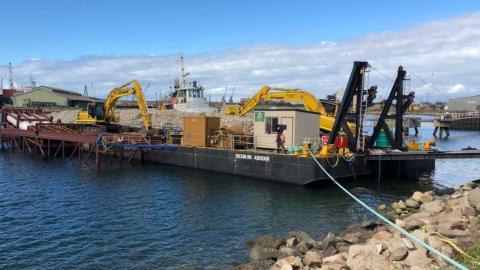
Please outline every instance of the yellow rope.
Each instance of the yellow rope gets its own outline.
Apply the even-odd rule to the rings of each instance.
[[[459,247],[452,241],[448,238],[437,232],[432,233],[432,235],[434,235],[438,237],[441,241],[447,243],[459,253],[469,259],[474,263],[477,265],[480,265],[480,262],[475,258],[470,255],[464,251]]]

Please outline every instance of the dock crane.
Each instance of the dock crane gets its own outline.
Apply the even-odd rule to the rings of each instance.
[[[97,103],[89,104],[87,111],[82,111],[78,113],[76,122],[85,123],[104,124],[108,125],[119,121],[115,116],[115,109],[117,101],[122,97],[133,95],[135,96],[138,106],[141,112],[141,116],[143,120],[143,129],[147,130],[151,129],[152,125],[151,116],[148,110],[147,104],[141,86],[137,80],[133,80],[111,90],[104,103]]]
[[[331,132],[335,119],[334,114],[328,113],[322,103],[309,92],[298,89],[292,89],[264,86],[263,86],[259,91],[242,106],[235,105],[227,106],[224,112],[227,115],[233,115],[244,116],[262,101],[283,101],[287,102],[294,101],[303,101],[303,103],[305,110],[318,113],[321,115],[320,120],[320,129],[327,132]]]

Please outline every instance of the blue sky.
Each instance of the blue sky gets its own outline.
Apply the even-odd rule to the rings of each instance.
[[[82,92],[85,85],[91,86],[93,95],[104,97],[113,87],[134,79],[150,87],[146,94],[151,100],[158,93],[166,93],[178,71],[179,54],[184,52],[187,71],[191,71],[191,79],[199,81],[205,88],[208,95],[218,98],[223,95],[225,87],[235,88],[235,99],[251,96],[263,85],[305,89],[321,97],[345,87],[353,60],[366,60],[383,74],[376,71],[370,73],[370,81],[386,94],[391,87],[391,82],[384,74],[393,79],[398,65],[403,65],[412,75],[408,89],[416,91],[418,99],[443,100],[453,97],[477,94],[480,88],[480,1],[381,1],[251,1],[47,1],[3,1],[2,6],[2,41],[0,45],[0,76],[7,77],[6,63],[13,62],[15,85],[20,88],[30,84],[29,79],[33,75],[38,85],[47,85]]]
[[[391,1],[134,1],[54,1],[44,0],[42,1],[2,1],[3,40],[0,44],[0,63],[12,62],[17,65],[30,58],[62,59],[66,60],[83,56],[96,55],[118,56],[127,55],[173,54],[181,52],[192,54],[262,44],[313,44],[325,41],[338,41],[373,33],[403,29],[424,23],[480,10],[480,1],[402,1],[402,3]]]

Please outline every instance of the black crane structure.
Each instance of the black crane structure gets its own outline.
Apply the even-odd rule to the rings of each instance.
[[[352,71],[341,102],[339,106],[333,128],[330,134],[328,144],[333,144],[340,132],[346,133],[349,141],[349,148],[356,151],[372,148],[380,132],[384,131],[393,149],[403,149],[403,117],[405,112],[414,100],[414,91],[404,96],[404,84],[406,73],[402,66],[399,66],[395,81],[388,97],[384,102],[382,111],[371,136],[366,137],[365,145],[358,145],[360,136],[366,136],[363,131],[366,109],[372,104],[377,92],[377,86],[372,86],[368,90],[364,89],[364,79],[366,70],[369,66],[368,62],[362,61],[355,61],[353,65]],[[387,119],[393,119],[395,123],[394,134],[387,124]],[[349,128],[349,123],[354,123],[355,132],[351,131],[352,124]],[[391,106],[395,106],[394,113],[390,113]]]

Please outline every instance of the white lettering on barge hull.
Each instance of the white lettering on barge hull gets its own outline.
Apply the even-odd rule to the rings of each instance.
[[[239,159],[254,160],[268,162],[270,161],[270,157],[268,156],[262,156],[247,154],[235,154],[235,159]]]

